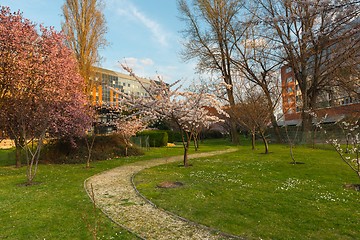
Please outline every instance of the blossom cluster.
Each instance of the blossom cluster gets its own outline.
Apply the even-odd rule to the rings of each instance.
[[[160,79],[157,81],[150,81],[150,84],[145,86],[136,76],[129,67],[123,66],[125,70],[129,71],[130,75],[136,78],[148,94],[148,97],[139,97],[132,95],[128,95],[118,92],[123,97],[122,104],[127,107],[136,115],[138,115],[150,122],[164,119],[172,121],[178,126],[180,130],[187,132],[196,132],[200,129],[209,127],[212,124],[218,122],[223,121],[220,116],[228,116],[221,108],[221,104],[214,95],[201,91],[197,93],[188,91],[180,91],[180,86],[176,85],[180,82],[178,81],[170,85],[165,83]]]

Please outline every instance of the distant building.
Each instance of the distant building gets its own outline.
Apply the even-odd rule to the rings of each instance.
[[[352,94],[343,91],[336,87],[331,86],[320,94],[315,111],[319,117],[320,116],[328,115],[324,122],[335,122],[347,116],[360,114],[360,110],[359,91]],[[301,93],[298,82],[295,79],[295,77],[291,67],[287,66],[283,66],[281,69],[282,102],[282,110],[284,115],[283,120],[283,124],[290,125],[297,125],[301,124],[301,120],[302,102]]]
[[[98,67],[94,68],[95,72],[91,80],[92,80],[94,84],[91,93],[91,99],[93,106],[95,106],[97,113],[97,120],[94,124],[97,133],[105,134],[110,133],[116,130],[116,121],[121,114],[121,110],[119,108],[119,100],[123,97],[118,92],[129,95],[132,95],[140,97],[146,97],[149,95],[142,86],[150,86],[150,79],[139,78],[140,82],[130,75]]]
[[[102,68],[96,67],[94,75],[91,80],[93,80],[94,85],[91,93],[91,97],[93,105],[100,106],[106,105],[107,106],[118,106],[119,99],[121,96],[112,89],[115,89],[122,93],[141,97],[145,97],[148,95],[145,90],[137,80],[133,77],[129,75],[114,71]],[[144,86],[148,86],[150,83],[150,79],[140,78],[139,79]]]

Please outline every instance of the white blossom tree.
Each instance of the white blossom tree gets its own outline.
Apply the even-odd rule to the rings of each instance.
[[[123,68],[129,72],[131,76],[135,77],[148,94],[148,97],[141,97],[141,98],[130,95],[123,94],[119,92],[123,97],[123,104],[127,106],[131,111],[134,111],[134,115],[140,115],[149,121],[164,120],[172,121],[179,129],[181,133],[184,150],[184,155],[183,162],[185,167],[189,166],[188,159],[188,154],[190,143],[193,138],[194,134],[200,126],[206,127],[216,122],[222,121],[219,116],[221,115],[228,116],[221,108],[221,104],[214,95],[203,92],[193,93],[195,92],[183,92],[178,89],[181,87],[175,87],[179,82],[178,80],[173,84],[169,85],[165,83],[160,79],[159,81],[151,81],[149,85],[145,85],[140,81],[129,67],[123,65]],[[209,109],[212,108],[216,114],[211,114]]]
[[[334,148],[339,155],[341,159],[345,164],[349,166],[352,171],[360,178],[360,146],[359,133],[360,135],[358,121],[352,122],[346,122],[344,121],[339,124],[341,124],[345,134],[347,142],[346,149],[346,151],[344,151],[340,144],[340,141],[337,139],[331,139],[328,141]],[[360,191],[360,183],[358,187]]]

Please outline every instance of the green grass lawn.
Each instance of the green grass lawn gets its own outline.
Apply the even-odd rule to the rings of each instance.
[[[60,165],[40,165],[37,176],[34,181],[40,184],[25,187],[23,184],[26,180],[26,166],[19,169],[14,168],[14,155],[12,150],[0,150],[0,239],[76,239],[91,239],[91,235],[86,226],[84,219],[94,221],[94,214],[92,214],[92,204],[85,191],[83,185],[84,180],[93,175],[106,170],[132,162],[145,160],[160,157],[178,155],[183,153],[182,147],[179,143],[176,147],[166,148],[153,148],[142,156],[116,159],[96,162],[92,164],[93,168],[89,169],[84,169],[85,164],[77,165],[76,164],[70,165],[66,164]],[[97,213],[101,221],[99,233],[99,239],[137,239],[134,235],[119,227],[113,223],[98,211]],[[210,141],[200,147],[200,152],[222,149],[229,147],[225,141],[217,140]],[[191,152],[195,152],[192,148]]]
[[[360,183],[355,174],[340,160],[335,151],[298,147],[294,149],[296,161],[306,163],[292,166],[288,147],[283,145],[270,145],[271,153],[267,155],[263,154],[263,148],[259,143],[258,150],[254,151],[248,146],[239,147],[239,151],[229,154],[214,157],[191,160],[193,166],[188,168],[180,167],[178,163],[159,166],[145,170],[135,177],[135,182],[140,192],[160,207],[196,222],[230,233],[252,239],[359,239],[360,229],[360,192],[343,188],[343,184],[352,183]],[[170,189],[158,188],[158,184],[167,181],[178,181],[185,183],[183,187]]]

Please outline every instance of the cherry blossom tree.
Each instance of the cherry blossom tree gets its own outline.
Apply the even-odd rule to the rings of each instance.
[[[219,117],[222,113],[225,117],[227,115],[221,108],[221,104],[214,95],[203,92],[198,93],[190,92],[184,92],[180,91],[180,86],[175,86],[180,82],[178,81],[170,85],[166,84],[160,79],[157,81],[151,81],[150,85],[146,86],[140,81],[129,67],[123,66],[132,76],[136,78],[148,94],[148,97],[144,97],[140,98],[135,96],[123,94],[124,98],[124,102],[132,111],[136,111],[135,114],[147,118],[147,121],[168,120],[174,123],[179,129],[181,133],[184,150],[184,155],[183,162],[185,167],[189,166],[188,159],[188,154],[190,143],[196,131],[200,125],[207,127],[213,123],[221,121]],[[215,115],[210,113],[209,109],[211,106],[217,114]]]
[[[123,118],[118,120],[116,124],[117,131],[122,137],[125,142],[125,156],[128,156],[128,147],[132,146],[131,140],[129,140],[139,132],[144,129],[147,125],[141,118],[137,118],[136,117],[129,119]]]
[[[36,31],[37,26],[28,19],[24,19],[20,13],[11,13],[9,8],[3,7],[0,14],[0,23],[1,33],[0,37],[1,55],[6,56],[0,72],[3,85],[3,94],[1,99],[2,109],[0,116],[1,120],[0,127],[13,139],[18,150],[23,149],[25,153],[27,162],[27,183],[31,185],[36,174],[39,158],[44,139],[48,136],[53,137],[78,136],[85,134],[90,122],[86,98],[83,92],[83,81],[78,72],[76,61],[72,53],[64,44],[64,36],[53,29],[40,26],[40,33]]]

